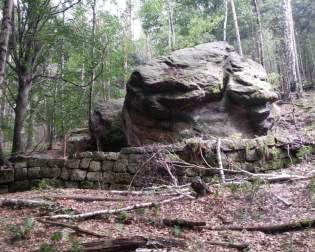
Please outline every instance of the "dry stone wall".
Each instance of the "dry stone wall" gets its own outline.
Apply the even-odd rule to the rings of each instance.
[[[216,140],[202,141],[199,139],[192,139],[176,145],[160,146],[156,145],[143,147],[137,147],[123,148],[119,153],[109,152],[84,152],[75,154],[67,159],[49,159],[41,157],[30,157],[20,156],[14,164],[14,168],[0,169],[0,193],[28,190],[40,185],[43,180],[48,181],[53,181],[55,186],[79,188],[122,189],[127,189],[131,183],[133,189],[139,189],[149,183],[146,173],[140,172],[153,166],[157,158],[156,152],[160,152],[159,157],[163,152],[168,160],[174,159],[196,164],[205,164],[204,158],[211,166],[217,167],[216,152]],[[312,143],[301,145],[285,139],[276,138],[271,136],[265,136],[254,139],[238,140],[222,139],[222,154],[223,164],[226,169],[234,169],[238,167],[251,172],[262,172],[286,167],[292,162],[298,162],[300,157],[305,153],[315,152],[315,145]],[[175,171],[178,178],[181,183],[189,182],[193,177],[198,175],[204,177],[205,179],[212,178],[214,174],[211,170],[204,170],[189,168],[185,168],[177,166]]]

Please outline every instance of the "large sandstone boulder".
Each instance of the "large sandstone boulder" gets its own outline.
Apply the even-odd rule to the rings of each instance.
[[[172,52],[169,56],[159,58],[137,68],[132,74],[127,84],[127,92],[122,114],[124,130],[128,145],[135,146],[154,143],[170,143],[197,136],[207,138],[212,136],[225,137],[236,135],[249,138],[255,135],[265,134],[272,124],[270,116],[272,104],[277,98],[277,94],[273,91],[270,84],[266,81],[267,75],[262,66],[251,60],[241,58],[226,42],[215,42],[199,45],[193,48],[188,48]]]

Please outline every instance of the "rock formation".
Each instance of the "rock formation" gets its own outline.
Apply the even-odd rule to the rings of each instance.
[[[270,115],[272,104],[277,98],[277,94],[272,90],[271,86],[267,81],[267,75],[262,66],[251,60],[241,58],[226,42],[215,42],[199,45],[193,48],[188,48],[172,52],[169,56],[159,58],[137,68],[132,74],[127,84],[127,92],[122,114],[124,130],[128,145],[133,146],[155,143],[170,143],[193,137],[211,138],[213,136],[219,137],[238,136],[250,138],[256,135],[265,134],[271,126],[272,122]]]

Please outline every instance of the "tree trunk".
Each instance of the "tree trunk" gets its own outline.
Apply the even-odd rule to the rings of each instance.
[[[296,44],[295,31],[292,10],[291,0],[284,0],[285,23],[285,40],[287,53],[288,75],[288,84],[287,82],[285,86],[286,86],[284,96],[287,99],[289,96],[291,88],[291,85],[295,85],[296,88],[295,88],[299,96],[303,95],[302,94],[302,86],[300,74],[300,69],[298,59]]]
[[[243,56],[243,52],[241,42],[240,33],[238,23],[237,17],[236,10],[234,2],[234,0],[229,0],[231,4],[231,7],[233,15],[234,23],[236,34],[239,51],[239,55],[240,54],[242,58]]]
[[[26,150],[31,150],[31,149],[33,145],[34,131],[33,132],[34,124],[34,112],[32,106],[31,106],[28,119],[27,126],[27,139]]]
[[[6,62],[8,47],[9,38],[11,31],[12,24],[11,23],[12,14],[13,6],[13,0],[5,0],[4,3],[1,28],[0,39],[0,88],[2,88],[5,72]],[[6,161],[4,156],[3,145],[4,141],[2,131],[0,126],[0,166],[4,165],[7,161]]]
[[[16,155],[22,152],[23,152],[23,148],[22,133],[24,123],[27,113],[27,107],[29,94],[31,87],[31,74],[26,74],[19,78],[19,88],[17,97],[16,102],[15,112],[15,116],[14,131],[13,136],[12,151],[12,155]]]
[[[258,49],[258,55],[260,63],[260,64],[264,66],[264,50],[263,52],[264,45],[262,31],[262,27],[260,9],[259,0],[252,0],[252,2],[254,9],[254,13],[255,13],[257,29],[256,29],[258,37],[257,43]]]
[[[92,16],[93,14],[92,21],[92,36],[91,40],[92,44],[91,56],[92,62],[92,78],[90,86],[89,95],[89,104],[88,117],[88,121],[90,121],[91,116],[93,108],[93,90],[95,83],[95,68],[94,64],[95,64],[94,60],[95,56],[95,40],[96,22],[96,0],[93,0],[92,7]]]
[[[167,1],[167,5],[168,19],[168,24],[169,28],[168,35],[168,42],[170,51],[174,50],[176,42],[175,30],[174,17],[174,8],[173,4],[175,4],[171,1]]]
[[[227,41],[227,29],[228,13],[228,0],[224,0],[225,10],[225,17],[224,21],[223,34],[223,40],[226,41]]]

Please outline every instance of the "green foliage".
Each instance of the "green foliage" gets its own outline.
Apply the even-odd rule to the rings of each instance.
[[[175,225],[172,229],[172,235],[176,237],[181,237],[182,233],[182,228],[179,226]]]
[[[125,211],[123,211],[119,213],[116,217],[116,221],[119,223],[125,223],[129,218],[129,214]]]
[[[53,180],[44,178],[45,179],[41,179],[35,187],[35,189],[40,190],[48,190],[54,188],[55,188],[56,185]]]
[[[16,241],[28,239],[29,238],[34,227],[34,219],[29,217],[23,220],[22,224],[18,225],[9,225],[8,227],[10,235],[10,239],[12,243]]]
[[[296,155],[299,159],[303,159],[308,157],[307,156],[315,152],[314,147],[310,146],[304,146],[302,147],[298,150],[298,151]]]
[[[137,208],[136,210],[135,208],[135,213],[139,215],[144,215],[145,213],[145,208]]]

